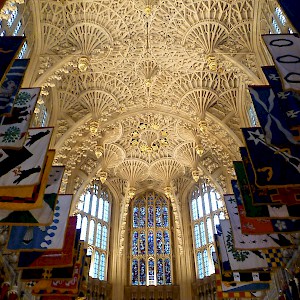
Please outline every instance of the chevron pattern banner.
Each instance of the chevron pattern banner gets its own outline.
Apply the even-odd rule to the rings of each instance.
[[[230,220],[232,230],[233,234],[234,245],[236,249],[243,249],[254,250],[270,248],[294,247],[294,240],[291,235],[281,234],[262,234],[258,235],[250,234],[252,235],[247,234],[247,235],[243,234],[241,230],[242,225],[239,217],[239,213],[236,201],[234,195],[224,195],[224,200],[226,205]]]

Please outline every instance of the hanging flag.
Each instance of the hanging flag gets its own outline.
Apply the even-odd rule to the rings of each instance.
[[[22,225],[31,226],[45,226],[50,225],[53,221],[54,209],[55,211],[55,217],[59,217],[60,211],[60,205],[63,200],[58,200],[57,202],[57,197],[59,190],[64,170],[64,166],[52,166],[50,173],[48,177],[46,189],[45,188],[43,199],[43,203],[41,208],[34,209],[26,211],[18,211],[0,210],[0,224],[2,221],[10,225],[14,225],[18,224],[21,232]],[[60,196],[64,199],[64,195]],[[16,240],[13,242],[17,242],[17,238]]]
[[[286,15],[288,17],[292,24],[299,33],[300,31],[300,23],[299,16],[298,12],[300,11],[300,4],[298,1],[290,0],[278,0],[278,2]]]
[[[0,116],[4,115],[9,116],[12,114],[13,107],[16,96],[21,86],[29,61],[28,59],[18,59],[15,60],[6,76],[6,77],[0,88]]]
[[[230,221],[228,220],[220,220],[220,225],[216,225],[218,238],[222,260],[222,264],[225,268],[226,264],[226,261],[229,261],[229,265],[232,271],[252,270],[259,269],[267,268],[269,267],[264,254],[261,250],[239,250],[234,247],[233,236],[230,224],[225,228],[225,223]],[[224,268],[224,272],[228,270]]]
[[[292,115],[291,114],[290,106],[287,111],[284,111],[279,99],[276,96],[270,86],[249,86],[250,93],[256,113],[264,134],[266,143],[281,147],[288,146],[291,144],[300,145],[300,140],[298,134],[297,134],[296,138],[293,134],[292,129],[294,127],[290,127],[287,121],[288,115]],[[299,107],[299,114],[300,112],[300,105]],[[294,116],[297,117],[297,114]]]
[[[215,268],[216,284],[216,289],[217,289],[216,293],[217,299],[222,299],[239,298],[237,299],[249,298],[253,299],[254,298],[259,298],[264,295],[263,294],[260,290],[264,290],[269,289],[270,285],[267,283],[236,283],[232,286],[226,282],[222,282],[221,272],[219,266],[219,264],[215,256],[213,254]]]
[[[3,210],[0,210],[0,216],[2,215],[2,219],[0,218],[0,223],[4,224],[6,222],[10,224],[15,214],[16,215],[14,211],[24,211],[33,209],[38,208],[42,208],[43,205],[44,195],[48,179],[52,167],[52,163],[54,159],[55,150],[48,150],[46,158],[46,163],[42,171],[42,178],[40,183],[34,188],[30,197],[0,197],[0,206]],[[25,214],[23,220],[27,220]]]
[[[88,292],[89,276],[89,272],[91,264],[91,255],[86,255],[85,257],[83,269],[81,280],[80,287],[79,297],[87,297]]]
[[[275,202],[276,199],[279,199],[278,194],[278,188],[274,188],[270,189],[266,188],[258,188],[255,184],[255,175],[249,157],[247,149],[244,147],[240,147],[240,152],[243,162],[244,167],[239,170],[241,185],[245,186],[245,188],[247,183],[249,186],[250,196],[248,196],[252,198],[252,205],[259,205],[261,210],[266,206],[265,213],[261,213],[261,217],[268,218],[289,218],[296,219],[300,217],[300,202],[296,202],[299,197],[300,188],[282,188],[280,193],[284,193],[284,190],[286,190],[285,197],[286,197],[283,201],[287,202],[291,198],[289,205],[284,205],[280,202]]]
[[[242,128],[243,135],[255,175],[255,182],[257,186],[261,188],[286,187],[292,186],[295,187],[300,187],[300,158],[298,146],[293,146],[282,148],[277,147],[272,145],[268,145],[265,141],[265,137],[261,129],[256,127],[257,128]]]
[[[284,90],[292,90],[300,92],[300,55],[300,39],[298,35],[294,34],[269,34],[265,35],[261,35],[272,57],[281,79]]]
[[[57,201],[54,213],[53,223],[49,226],[12,226],[10,231],[10,235],[7,246],[7,250],[26,251],[34,251],[57,250],[62,249],[66,231],[67,221],[69,213],[72,197],[72,195],[59,195]]]
[[[14,103],[14,106],[11,117],[0,117],[0,148],[19,149],[23,147],[28,129],[34,110],[41,88],[29,88],[27,89],[20,89],[18,94]]]
[[[231,180],[232,184],[233,190],[237,203],[241,224],[241,230],[243,234],[256,234],[283,233],[290,233],[299,232],[300,224],[299,220],[287,219],[270,219],[258,218],[254,216],[248,217],[246,211],[251,211],[251,214],[255,214],[255,210],[259,210],[260,206],[253,206],[252,203],[251,198],[247,197],[242,198],[240,189],[238,184],[236,180]],[[236,173],[238,169],[236,167],[238,162],[234,162]],[[242,161],[239,167],[243,166]]]
[[[21,251],[19,257],[18,268],[22,269],[31,268],[61,267],[66,266],[71,266],[73,263],[73,251],[75,242],[76,232],[76,227],[77,217],[73,216],[69,218],[65,236],[64,245],[61,250],[49,250],[41,252],[42,251],[37,251],[25,252]]]
[[[74,266],[74,271],[72,279],[58,280],[48,280],[47,285],[37,283],[32,290],[33,295],[45,296],[49,295],[50,296],[54,294],[57,295],[62,295],[77,296],[79,292],[79,288],[80,286],[84,263],[86,253],[86,249],[83,249],[84,243],[82,240],[80,254]]]
[[[216,251],[212,253],[213,261],[217,261],[218,263],[221,279],[224,283],[233,283],[232,287],[233,285],[234,287],[234,283],[241,282],[241,283],[246,282],[250,283],[251,282],[270,282],[271,280],[271,272],[269,271],[260,270],[254,271],[244,271],[240,272],[236,271],[232,271],[230,266],[229,261],[226,261],[226,271],[224,271],[222,264],[219,262],[222,262],[222,258],[220,252],[220,247],[217,234],[214,235],[216,246]]]
[[[288,126],[293,135],[295,140],[299,143],[300,137],[300,94],[292,91],[284,91],[281,82],[280,77],[275,66],[266,66],[261,68],[262,69],[267,79],[269,84],[274,92],[274,93],[279,101],[279,104],[283,112]]]
[[[280,234],[262,234],[258,235],[252,234],[251,235],[242,233],[241,228],[242,227],[239,215],[238,207],[237,206],[237,202],[233,194],[227,194],[229,195],[224,195],[224,199],[227,209],[229,216],[230,221],[233,234],[234,246],[237,249],[250,249],[248,250],[255,249],[253,250],[262,249],[273,248],[294,247],[294,242],[292,235]]]
[[[28,134],[29,134],[24,146],[20,150],[0,149],[0,196],[15,197],[31,197],[32,194],[35,187],[40,183],[43,167],[44,166],[49,145],[53,130],[52,126],[51,127],[35,128],[29,129]]]
[[[2,85],[6,75],[14,61],[15,57],[17,56],[23,45],[25,41],[25,37],[19,36],[3,36],[5,37],[0,37],[0,85]]]

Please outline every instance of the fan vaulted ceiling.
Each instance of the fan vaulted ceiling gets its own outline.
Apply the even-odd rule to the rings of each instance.
[[[250,107],[245,85],[260,82],[258,66],[262,64],[256,51],[260,42],[258,34],[252,34],[261,30],[258,16],[253,14],[262,3],[258,0],[130,0],[41,0],[31,2],[36,30],[35,47],[32,56],[38,66],[32,85],[43,86],[43,98],[51,104],[51,117],[50,124],[55,126],[56,163],[66,165],[65,183],[80,192],[91,179],[103,172],[107,172],[107,182],[117,190],[124,185],[137,188],[163,188],[175,183],[177,187],[192,182],[192,171],[199,170],[200,175],[211,181],[220,189],[226,190],[226,175],[232,173],[231,161],[239,158],[238,149],[242,142],[239,126],[247,124],[246,110]],[[201,146],[204,151],[200,157],[196,152]]]

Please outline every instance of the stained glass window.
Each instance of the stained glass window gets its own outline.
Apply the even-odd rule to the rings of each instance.
[[[144,259],[141,259],[140,262],[140,285],[146,285],[146,264]]]
[[[200,279],[204,278],[204,269],[203,262],[202,253],[200,252],[197,253],[197,258],[198,272],[198,276]]]
[[[214,239],[215,225],[219,223],[219,216],[225,217],[223,201],[216,191],[205,183],[196,186],[192,192],[190,202],[191,218],[193,233],[194,253],[197,273],[198,278],[201,279],[212,274],[214,270],[211,250],[214,244]]]
[[[90,274],[91,277],[96,278],[98,277],[99,265],[100,258],[99,253],[100,252],[96,251],[94,257],[93,268],[90,269],[91,272],[92,270],[92,274]]]
[[[171,249],[170,218],[169,214],[170,210],[170,203],[162,196],[160,196],[154,192],[147,192],[147,193],[133,200],[131,208],[132,223],[131,242],[131,266],[132,272],[131,277],[132,285],[162,285],[171,284],[172,280],[171,263],[171,257],[172,253]]]
[[[208,251],[206,250],[204,250],[203,254],[204,268],[205,272],[205,276],[209,276],[210,275],[209,268],[210,270],[209,266],[208,255]]]
[[[139,284],[138,277],[138,260],[136,259],[135,258],[132,262],[132,285],[137,285]]]
[[[77,228],[81,228],[81,234],[80,239],[87,241],[88,247],[92,252],[92,257],[91,268],[89,273],[91,277],[100,279],[105,281],[107,269],[106,267],[107,263],[107,256],[109,233],[110,208],[109,195],[107,191],[103,187],[100,181],[93,181],[87,188],[85,193],[80,198],[77,207]]]
[[[276,7],[275,10],[275,12],[282,25],[285,26],[287,21],[286,22],[286,18],[283,13],[280,7]]]
[[[214,232],[217,233],[216,226],[217,225],[221,224],[220,223],[219,218],[217,214],[215,214],[214,217]]]

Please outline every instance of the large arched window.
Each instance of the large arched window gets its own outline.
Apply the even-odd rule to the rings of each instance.
[[[154,192],[147,192],[147,193],[134,199],[132,203],[132,215],[131,230],[131,247],[130,251],[131,255],[131,285],[171,285],[173,276],[171,237],[170,224],[170,208],[169,201],[163,196],[158,195]]]
[[[192,227],[193,231],[193,239],[195,259],[197,277],[201,279],[214,273],[214,267],[212,257],[212,253],[214,250],[214,240],[213,235],[215,231],[215,227],[219,222],[220,219],[224,219],[224,205],[218,193],[212,188],[203,183],[202,185],[196,186],[192,194],[190,203]]]
[[[110,222],[110,207],[109,194],[98,181],[94,181],[93,183],[80,198],[79,203],[77,207],[79,211],[77,215],[77,228],[81,228],[81,234],[80,238],[86,242],[92,255],[92,260],[89,275],[94,278],[98,278],[100,280],[106,280],[108,249],[108,245]]]

